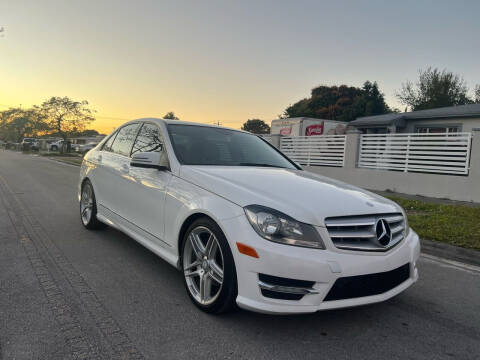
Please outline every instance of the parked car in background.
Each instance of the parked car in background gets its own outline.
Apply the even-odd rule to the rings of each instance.
[[[89,151],[99,144],[98,143],[92,142],[91,143],[83,144],[77,144],[73,146],[74,150],[77,152],[81,153],[85,153]]]
[[[420,253],[419,237],[408,225],[406,214],[399,205],[378,195],[344,183],[305,171],[266,141],[251,133],[214,126],[158,119],[140,119],[124,124],[85,156],[81,166],[78,193],[81,220],[86,229],[96,229],[107,224],[122,231],[182,271],[185,288],[193,303],[205,312],[219,313],[230,309],[236,304],[245,309],[268,313],[303,313],[375,303],[386,300],[404,291],[418,279],[417,261]]]
[[[24,138],[20,144],[23,151],[24,150],[31,150],[38,151],[39,149],[39,141],[34,138]]]
[[[20,143],[17,143],[9,141],[9,142],[6,143],[5,148],[11,150],[19,150],[20,148]]]
[[[49,144],[48,145],[48,150],[53,151],[58,151],[62,148],[64,141],[63,139],[56,141]]]

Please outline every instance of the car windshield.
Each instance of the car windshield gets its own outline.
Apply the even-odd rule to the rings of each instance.
[[[181,164],[190,165],[245,166],[274,167],[296,169],[296,166],[274,148],[258,137],[254,135],[238,131],[220,128],[202,126],[174,124],[168,124],[168,130],[173,147],[176,155]]]

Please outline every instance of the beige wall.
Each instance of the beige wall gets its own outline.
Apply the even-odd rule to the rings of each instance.
[[[415,132],[415,127],[418,126],[422,126],[422,125],[431,127],[437,125],[450,125],[454,126],[461,125],[461,132],[471,132],[475,128],[480,128],[480,117],[475,118],[455,118],[443,119],[411,120],[407,120],[407,126],[400,132],[411,133]]]
[[[407,194],[449,199],[454,200],[476,202],[480,203],[480,131],[473,131],[470,171],[468,176],[461,176],[434,174],[401,172],[360,168],[356,167],[358,155],[358,146],[359,134],[355,133],[347,134],[346,154],[345,164],[344,168],[334,167],[316,166],[304,167],[305,170],[343,181],[367,189],[383,191],[389,190]]]

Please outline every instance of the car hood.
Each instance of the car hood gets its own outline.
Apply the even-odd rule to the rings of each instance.
[[[324,219],[328,217],[381,213],[398,212],[402,209],[393,202],[380,196],[351,185],[316,174],[300,170],[293,170],[281,168],[226,166],[185,166],[180,167],[180,177],[187,181],[218,195],[242,207],[254,204],[266,206],[282,212],[294,218],[299,221],[324,227]]]

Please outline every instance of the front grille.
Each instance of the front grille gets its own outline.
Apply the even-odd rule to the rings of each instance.
[[[332,242],[337,248],[350,250],[369,251],[385,251],[391,248],[397,244],[404,238],[405,230],[405,222],[402,213],[389,213],[387,214],[378,214],[340,217],[331,217],[325,219],[325,224]],[[383,218],[390,226],[392,237],[390,241],[386,246],[381,244],[377,238],[376,229],[375,229],[377,222]]]
[[[323,301],[341,300],[376,295],[384,293],[396,287],[408,279],[410,275],[410,264],[406,264],[393,270],[386,272],[363,275],[356,276],[344,277],[337,279],[333,286]]]

